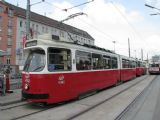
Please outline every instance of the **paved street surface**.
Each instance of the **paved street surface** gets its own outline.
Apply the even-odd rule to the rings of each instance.
[[[148,88],[136,101],[125,114],[121,119],[122,120],[160,120],[160,76],[158,76],[151,84]]]
[[[5,96],[1,96],[1,92],[0,95],[0,104],[1,106],[5,105],[10,104],[21,101],[21,79],[11,79],[10,82],[10,89],[14,92],[12,93],[6,93]]]
[[[13,93],[6,93],[5,96],[0,96],[0,105],[2,106],[14,103],[22,101],[21,100],[21,89],[17,89],[13,90]],[[1,120],[1,119],[0,118],[0,120]]]

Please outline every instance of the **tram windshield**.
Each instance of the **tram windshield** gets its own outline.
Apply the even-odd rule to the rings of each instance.
[[[43,70],[45,66],[45,54],[44,50],[34,50],[30,52],[25,64],[24,69],[24,71],[29,72],[38,72]]]
[[[150,67],[159,67],[159,64],[150,64]]]

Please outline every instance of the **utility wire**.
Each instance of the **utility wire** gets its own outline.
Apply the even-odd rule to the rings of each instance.
[[[127,23],[137,35],[141,41],[142,40],[143,40],[140,35],[136,30],[132,24],[130,23],[126,17],[116,5],[111,1],[112,4],[115,9],[117,10]]]
[[[126,17],[115,4],[111,1],[111,2],[114,7],[121,15],[128,24],[137,35],[140,40],[143,41],[143,40],[141,36],[136,30],[133,26],[128,20]],[[143,43],[147,45],[144,41]]]
[[[117,40],[113,37],[111,35],[107,34],[99,29],[95,26],[89,23],[88,23],[85,21],[79,18],[76,19],[78,19],[92,28],[93,28],[98,32],[106,36],[106,38],[112,42],[113,40],[117,42]],[[56,6],[53,4],[46,1],[43,1],[50,5],[52,5],[56,8],[61,10],[63,11],[65,10],[61,8]],[[91,2],[95,1],[94,0],[84,3],[80,4],[70,8],[70,9],[73,8],[77,7],[83,4],[86,4],[90,2]],[[107,38],[109,38],[113,39],[111,40]],[[70,13],[70,12],[69,11],[69,13]]]
[[[49,2],[45,1],[43,1],[47,4],[53,6],[58,9],[62,10],[63,9]]]
[[[107,34],[95,26],[79,18],[76,18],[83,22],[84,23],[91,27],[91,28],[94,28],[98,32],[106,36],[107,39],[110,40],[111,42],[114,40],[115,41],[117,42],[117,40],[114,37],[108,34]],[[108,38],[111,38],[111,39],[108,39]],[[111,40],[112,39],[112,40]]]
[[[63,9],[62,10],[66,12],[69,10],[80,6],[93,2],[95,0],[91,0],[93,1],[89,1],[84,3],[79,4],[69,8]]]

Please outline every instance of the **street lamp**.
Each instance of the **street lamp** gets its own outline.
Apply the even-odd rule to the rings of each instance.
[[[30,0],[27,0],[27,5],[26,18],[26,37],[27,41],[29,38],[30,24],[30,8],[33,4],[34,5],[44,2],[46,0],[41,0],[41,1],[36,3],[30,4]]]

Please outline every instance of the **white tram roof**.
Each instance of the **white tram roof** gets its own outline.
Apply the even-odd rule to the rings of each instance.
[[[105,53],[107,52],[112,54],[119,55],[113,52],[114,51],[104,49],[94,45],[83,44],[83,45],[76,42],[72,42],[74,43],[70,42],[62,41],[59,39],[59,36],[51,35],[53,36],[43,35],[45,36],[40,36],[40,37],[29,40],[27,40],[25,45],[25,49],[33,47],[36,47],[38,45],[43,46],[47,46],[54,47],[52,46],[59,47],[63,47],[67,48],[65,47],[76,49],[86,50],[86,52],[89,51],[93,50],[91,51],[95,52],[102,52],[100,53],[105,52]]]

